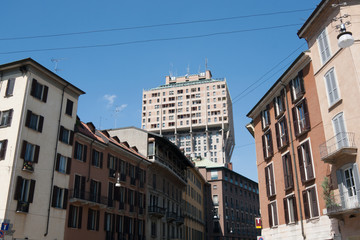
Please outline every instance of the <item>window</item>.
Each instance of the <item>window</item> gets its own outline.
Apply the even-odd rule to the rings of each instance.
[[[268,159],[268,158],[272,157],[273,153],[272,138],[271,130],[268,130],[262,137],[263,151],[264,159]]]
[[[33,163],[38,163],[39,156],[40,146],[32,144],[24,140],[22,144],[22,148],[20,157],[23,159],[24,159],[24,163],[23,170],[26,170],[33,171]]]
[[[219,204],[219,202],[218,195],[213,195],[213,202],[214,206],[218,206]]]
[[[119,236],[120,236],[124,229],[123,228],[123,216],[117,215],[116,216],[116,232],[118,232]]]
[[[334,68],[332,68],[325,74],[325,78],[327,89],[329,105],[331,106],[333,105],[340,100],[340,99],[337,82],[335,77]]]
[[[84,162],[86,162],[87,148],[87,146],[79,143],[77,142],[75,142],[74,157],[74,158]]]
[[[275,185],[273,169],[273,165],[272,163],[265,167],[265,178],[266,184],[267,196],[270,197],[275,195],[276,194],[275,189]]]
[[[9,78],[8,83],[7,81],[7,86],[6,90],[5,97],[8,97],[13,95],[14,86],[15,82],[15,78]]]
[[[297,214],[296,201],[295,195],[291,195],[283,199],[284,207],[284,211],[286,225],[287,224],[295,223],[296,222],[298,218]]]
[[[5,158],[6,153],[7,145],[8,140],[1,140],[0,143],[0,160],[6,159]]]
[[[269,111],[270,107],[271,106],[267,105],[265,111],[264,109],[261,113],[261,117],[262,129],[265,130],[270,124],[270,116]]]
[[[356,208],[356,206],[359,206],[360,202],[359,194],[360,194],[359,188],[360,186],[360,178],[357,165],[356,163],[354,164],[347,164],[336,171],[337,180],[338,184],[338,189],[339,189],[341,205],[342,209],[347,209]]]
[[[303,99],[301,102],[294,107],[293,106],[292,113],[294,122],[294,126],[295,136],[297,137],[310,130],[310,123],[309,116],[306,99]]]
[[[218,179],[218,172],[216,171],[211,171],[211,180],[215,180]]]
[[[27,114],[26,119],[25,126],[30,128],[36,131],[41,132],[42,132],[44,117],[33,113],[31,112],[33,111],[27,110]]]
[[[289,190],[289,189],[293,188],[294,184],[293,181],[293,175],[291,159],[290,153],[289,152],[282,156],[283,168],[284,178],[285,190]]]
[[[289,85],[291,94],[291,98],[293,103],[297,101],[302,97],[305,92],[303,76],[303,72],[301,71],[299,71],[297,76],[292,80],[290,81]]]
[[[107,167],[109,170],[109,177],[115,178],[116,177],[117,163],[118,165],[117,157],[116,159],[113,155],[109,154],[108,153]]]
[[[346,132],[343,114],[342,112],[338,114],[332,119],[334,130],[334,132],[336,140],[336,149],[340,149],[344,147],[349,147],[349,141],[347,132]]]
[[[302,192],[304,205],[305,218],[307,219],[312,218],[319,216],[318,206],[317,201],[316,190],[315,186],[312,187],[307,189]]]
[[[298,151],[299,165],[301,178],[302,182],[305,182],[314,179],[314,176],[312,162],[312,155],[310,149],[310,145],[309,141],[307,141],[298,146]]]
[[[98,151],[94,149],[93,148],[92,155],[92,165],[96,167],[102,168],[103,162],[103,153]]]
[[[11,124],[12,117],[13,113],[13,109],[11,109],[9,110],[0,112],[0,127],[10,126]]]
[[[72,145],[73,141],[73,131],[67,129],[62,126],[60,128],[59,141],[60,141],[66,144]]]
[[[115,222],[115,216],[116,215],[112,214],[105,212],[104,221],[104,230],[107,232],[114,232],[115,228],[114,230]]]
[[[55,169],[56,171],[67,174],[70,174],[71,160],[71,158],[68,158],[58,153],[57,155],[57,159]]]
[[[288,133],[286,119],[284,116],[282,119],[278,121],[275,125],[276,135],[277,145],[278,149],[280,149],[286,146],[288,146],[287,145],[289,141],[288,137]]]
[[[67,100],[66,109],[65,113],[70,116],[72,116],[73,106],[73,101],[72,101],[68,99]]]
[[[157,231],[156,222],[153,222],[152,220],[151,225],[151,237],[153,238],[157,236]]]
[[[275,113],[275,117],[280,117],[285,110],[285,100],[284,102],[285,95],[284,90],[281,90],[280,95],[274,98],[274,105]]]
[[[90,182],[90,199],[92,202],[96,202],[99,203],[101,200],[101,182],[96,181],[91,179]]]
[[[275,200],[274,202],[272,202],[268,205],[268,209],[269,223],[270,227],[274,227],[278,225],[277,210],[277,205]]]
[[[326,29],[324,29],[317,38],[318,45],[322,61],[323,64],[328,61],[328,60],[331,56],[330,49],[327,37]]]
[[[52,202],[52,207],[58,208],[65,209],[67,208],[68,190],[69,189],[58,188],[60,187],[55,186],[53,187]]]
[[[73,196],[75,198],[84,199],[85,195],[85,184],[86,178],[85,176],[75,175],[74,185]]]
[[[76,228],[81,229],[82,217],[82,208],[83,207],[70,205],[69,209],[68,226],[70,228]]]
[[[16,212],[28,212],[29,208],[29,203],[32,203],[33,201],[35,186],[36,181],[34,180],[25,179],[20,176],[18,176],[16,186],[14,200],[18,200]]]
[[[31,91],[30,95],[44,102],[48,101],[47,100],[48,91],[48,87],[39,83],[38,82],[36,79],[33,79],[32,84]]]
[[[87,229],[90,230],[94,230],[98,231],[99,229],[99,219],[100,211],[98,210],[94,210],[90,208],[88,210],[88,216]]]

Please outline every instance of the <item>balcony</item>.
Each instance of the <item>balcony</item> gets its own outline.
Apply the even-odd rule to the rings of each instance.
[[[326,163],[334,164],[337,162],[341,161],[341,159],[343,159],[348,156],[353,156],[357,154],[357,148],[355,144],[355,135],[354,133],[346,132],[340,132],[335,136],[328,140],[324,143],[319,146],[321,159]]]
[[[157,206],[149,206],[148,209],[148,214],[151,214],[149,215],[157,217],[162,218],[165,214],[165,209]]]
[[[27,202],[18,200],[16,211],[19,212],[28,213],[29,209],[29,203]]]
[[[328,204],[327,209],[327,214],[330,218],[334,218],[341,217],[341,215],[354,213],[360,211],[360,190],[359,190],[351,192],[347,192],[341,195],[340,194],[333,196],[332,201]]]
[[[177,216],[175,220],[175,222],[177,225],[181,225],[184,224],[184,216]]]
[[[167,212],[166,214],[166,218],[168,222],[173,222],[175,219],[176,221],[177,215],[175,212]]]
[[[103,196],[98,196],[100,195],[96,194],[90,192],[80,191],[76,189],[73,189],[69,190],[69,196],[70,202],[76,203],[75,202],[85,205],[89,204],[90,206],[95,205],[97,205],[104,208],[108,205],[108,198]]]
[[[29,161],[24,161],[22,170],[30,172],[34,172],[34,169],[33,162]]]

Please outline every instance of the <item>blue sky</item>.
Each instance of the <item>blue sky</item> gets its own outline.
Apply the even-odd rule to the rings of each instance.
[[[245,176],[257,181],[256,161],[254,140],[244,127],[250,120],[245,116],[293,60],[307,47],[304,40],[297,39],[297,31],[321,0],[293,1],[284,0],[270,1],[241,1],[237,0],[215,1],[144,1],[97,1],[93,0],[85,1],[24,1],[2,1],[2,20],[0,24],[0,64],[30,57],[51,70],[56,66],[50,59],[61,59],[58,63],[59,75],[85,91],[86,95],[81,96],[79,104],[78,115],[85,122],[91,121],[99,128],[134,126],[140,127],[141,117],[141,100],[142,90],[164,84],[166,75],[171,72],[177,76],[186,75],[188,66],[191,74],[205,70],[205,58],[209,68],[215,78],[226,78],[233,101],[236,144],[232,159],[234,170]],[[157,27],[111,31],[53,37],[23,38],[29,36],[36,36],[83,32],[96,30],[113,29],[224,18],[237,17],[225,20],[172,25]],[[101,45],[118,44],[117,46],[60,50],[28,51],[35,50]],[[216,33],[213,36],[160,41],[155,39],[191,37]],[[249,17],[238,17],[270,13],[292,11],[305,10],[284,14],[275,14]],[[144,42],[128,44],[135,41]]]

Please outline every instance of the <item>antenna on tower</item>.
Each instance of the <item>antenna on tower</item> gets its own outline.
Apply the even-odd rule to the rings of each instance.
[[[55,73],[59,73],[58,72],[63,70],[58,68],[58,63],[63,60],[65,60],[65,58],[57,58],[59,59],[52,58],[51,60],[54,64],[55,62],[54,71]]]
[[[207,71],[208,66],[207,63],[208,65],[208,60],[209,59],[205,58],[205,71]]]

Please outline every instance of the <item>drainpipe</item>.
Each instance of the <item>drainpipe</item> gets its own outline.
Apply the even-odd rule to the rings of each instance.
[[[285,97],[287,113],[289,130],[290,140],[291,149],[292,153],[293,164],[295,169],[295,175],[296,183],[297,193],[299,197],[299,202],[298,200],[299,206],[300,220],[302,236],[303,236],[303,239],[306,239],[303,222],[302,207],[300,199],[300,195],[299,182],[298,178],[297,167],[295,159],[295,151],[293,142],[293,138],[291,125],[290,118],[290,112],[287,95],[286,90],[286,85],[282,82],[280,81],[281,84],[284,88]]]
[[[45,238],[48,234],[50,217],[51,204],[52,200],[52,191],[54,183],[54,176],[56,163],[57,157],[57,153],[58,145],[59,141],[60,127],[62,112],[64,96],[65,89],[69,86],[69,82],[67,85],[63,87],[62,92],[61,102],[59,114],[58,123],[58,129],[57,133],[55,150],[54,157],[52,172],[51,182],[50,187],[50,192],[48,208],[47,213],[47,218],[46,231],[44,235]]]

